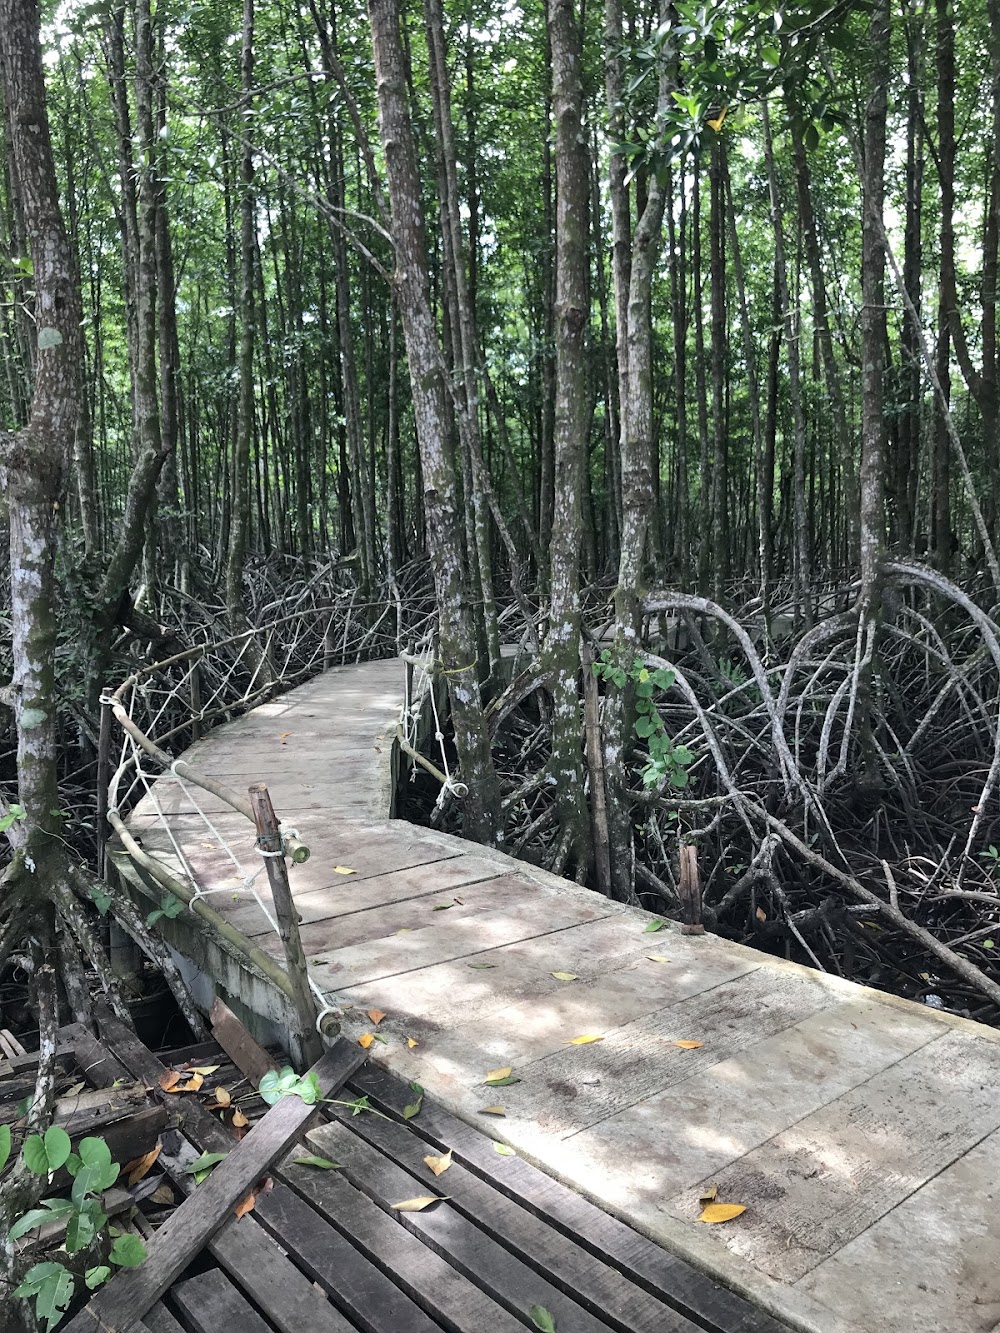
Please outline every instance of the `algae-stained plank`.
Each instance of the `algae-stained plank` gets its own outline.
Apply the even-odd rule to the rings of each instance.
[[[851,1328],[864,1333],[982,1333],[1000,1324],[1000,1207],[971,1208],[970,1203],[986,1187],[987,1202],[997,1201],[1000,1176],[1000,1132],[993,1133],[804,1277],[797,1285],[824,1304],[836,1308]],[[882,1294],[877,1306],[870,1300],[873,1290]]]
[[[434,923],[411,933],[326,953],[318,959],[312,975],[324,989],[333,990],[386,976],[405,973],[452,958],[471,956],[499,946],[543,934],[611,914],[614,908],[597,895],[557,896],[538,890],[529,901],[509,910],[500,910],[449,921],[447,910],[437,914]]]
[[[487,1181],[456,1162],[432,1186],[444,1188],[452,1206],[528,1264],[542,1268],[555,1284],[572,1293],[590,1309],[621,1321],[633,1333],[697,1333],[701,1326],[663,1303],[593,1254],[502,1193],[507,1168],[512,1158],[494,1153],[496,1162]],[[417,1181],[433,1179],[423,1161],[429,1145],[408,1126],[371,1117],[351,1121],[349,1129],[413,1175]]]
[[[292,1185],[366,1256],[383,1266],[390,1255],[393,1280],[446,1327],[462,1333],[523,1333],[524,1325],[418,1237],[399,1225],[398,1221],[338,1172],[294,1165],[293,1154],[281,1162],[280,1175]]]
[[[654,1292],[661,1294],[669,1303],[712,1329],[721,1329],[728,1333],[782,1333],[783,1325],[678,1256],[651,1241],[568,1186],[519,1157],[499,1158],[488,1139],[430,1098],[425,1098],[419,1117],[408,1124],[438,1151],[449,1145],[455,1161],[467,1163],[486,1180],[494,1180],[501,1162],[503,1193],[549,1221],[621,1271],[635,1277]],[[351,1081],[350,1092],[366,1094],[383,1111],[400,1115],[412,1094],[407,1085],[383,1070],[369,1065]]]
[[[556,1326],[574,1333],[605,1333],[610,1326],[498,1243],[446,1200],[420,1212],[399,1212],[400,1221],[509,1311],[525,1316],[532,1305],[540,1305],[554,1314]],[[308,1140],[318,1152],[343,1163],[348,1178],[388,1210],[393,1203],[424,1195],[447,1195],[446,1176],[429,1185],[406,1172],[341,1125],[332,1122],[309,1133]]]
[[[220,1270],[211,1269],[177,1285],[173,1290],[171,1297],[192,1333],[220,1333],[224,1330],[238,1328],[241,1333],[274,1333],[267,1323]]]
[[[1000,1103],[995,1092],[1000,1079],[1000,1044],[952,1030],[781,1133],[712,1177],[721,1197],[747,1204],[747,1212],[730,1227],[717,1229],[719,1242],[760,1270],[785,1283],[796,1282],[1000,1126]],[[697,1189],[677,1195],[663,1206],[675,1216],[690,1217]]]
[[[92,1298],[87,1308],[68,1326],[67,1333],[83,1333],[101,1322],[124,1333],[149,1309],[225,1221],[231,1210],[282,1153],[314,1113],[314,1108],[296,1096],[287,1096],[276,1103],[198,1189],[163,1224],[150,1247],[149,1256],[140,1267],[120,1272]],[[363,1062],[365,1053],[341,1040],[313,1066],[322,1096],[331,1096]]]
[[[309,956],[389,938],[402,930],[418,930],[440,921],[440,913],[447,910],[451,923],[462,917],[480,917],[493,910],[515,911],[535,895],[535,891],[513,875],[504,875],[450,889],[442,888],[430,889],[419,898],[337,915],[303,925],[300,930],[303,947]],[[257,941],[267,952],[280,956],[281,946],[279,938],[261,935]],[[297,894],[295,900],[297,908],[300,901]]]
[[[209,1243],[209,1251],[238,1285],[247,1293],[280,1333],[355,1333],[355,1328],[282,1250],[251,1213],[242,1219],[231,1218]]]
[[[560,1146],[561,1170],[574,1171],[607,1196],[631,1200],[637,1214],[653,1222],[661,1201],[701,1181],[823,1106],[942,1034],[940,1025],[916,1012],[896,1012],[888,1023],[885,1005],[862,992],[859,997],[821,1011],[741,1052],[572,1136]]]
[[[394,1283],[391,1274],[394,1257],[392,1246],[382,1257],[382,1263],[390,1268],[390,1275],[354,1248],[351,1243],[287,1186],[279,1185],[258,1197],[256,1217],[314,1282],[322,1287],[331,1301],[350,1319],[374,1333],[439,1333],[439,1326]]]

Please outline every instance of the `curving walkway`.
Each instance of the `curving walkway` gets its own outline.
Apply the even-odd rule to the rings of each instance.
[[[343,1006],[346,1035],[375,1031],[366,1011],[384,1010],[370,1054],[374,1062],[418,1083],[444,1107],[797,1327],[821,1333],[990,1333],[1000,1321],[1000,1033],[709,936],[687,937],[672,927],[647,933],[650,917],[495,852],[389,818],[398,753],[392,739],[402,695],[402,666],[394,661],[336,669],[212,733],[185,754],[195,766],[237,788],[264,779],[279,813],[310,844],[312,857],[290,871],[312,977]],[[216,908],[269,953],[281,953],[256,905],[236,893],[240,880],[183,791],[164,777],[154,792],[186,854]],[[164,923],[172,943],[245,1013],[281,1023],[281,998],[275,987],[184,916]],[[202,793],[198,801],[247,865],[254,860],[248,823]],[[147,797],[128,822],[148,851],[177,864]],[[747,1211],[718,1227],[698,1224],[699,1198],[709,1186]],[[509,1065],[517,1082],[486,1087],[487,1072]],[[504,1118],[482,1114],[490,1104],[504,1106]],[[586,1034],[601,1041],[568,1044]]]

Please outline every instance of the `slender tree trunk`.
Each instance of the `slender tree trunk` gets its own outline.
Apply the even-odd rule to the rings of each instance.
[[[399,0],[369,0],[379,110],[379,127],[385,159],[396,256],[395,280],[408,357],[413,405],[421,460],[427,536],[437,596],[442,664],[447,676],[456,743],[463,780],[469,788],[464,803],[466,833],[487,843],[495,839],[498,791],[475,667],[475,638],[469,610],[463,601],[462,542],[456,499],[454,463],[448,447],[441,347],[432,314],[426,237],[407,92],[406,72],[400,29]]]

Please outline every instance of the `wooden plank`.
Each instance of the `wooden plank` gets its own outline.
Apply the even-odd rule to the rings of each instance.
[[[129,1080],[129,1071],[108,1049],[101,1041],[82,1024],[69,1024],[60,1031],[72,1045],[81,1075],[95,1087],[109,1087],[121,1080]]]
[[[288,1096],[276,1103],[198,1189],[171,1215],[158,1232],[144,1265],[121,1273],[96,1294],[84,1311],[68,1326],[67,1333],[81,1333],[107,1324],[124,1333],[143,1315],[225,1221],[230,1210],[278,1158],[315,1111],[298,1097]],[[364,1061],[364,1052],[340,1040],[313,1067],[323,1097],[332,1095]]]
[[[536,893],[512,911],[502,910],[488,912],[472,918],[460,918],[450,925],[446,919],[411,933],[324,953],[311,969],[314,979],[326,990],[337,990],[379,978],[404,974],[456,957],[470,957],[505,944],[543,935],[614,913],[614,905],[596,895],[566,895],[562,898]],[[439,914],[447,919],[447,911]]]
[[[314,1282],[318,1282],[330,1299],[348,1318],[375,1333],[438,1333],[438,1326],[383,1271],[355,1249],[351,1243],[287,1186],[278,1185],[258,1197],[255,1216]],[[385,1258],[392,1260],[392,1251]]]
[[[577,1333],[606,1333],[610,1324],[590,1312],[553,1282],[504,1248],[447,1201],[421,1212],[399,1212],[401,1222],[508,1311],[525,1319],[532,1304],[541,1305],[554,1315],[557,1327]],[[310,1132],[307,1137],[316,1152],[343,1163],[347,1178],[387,1210],[396,1202],[426,1194],[447,1195],[447,1180],[417,1180],[337,1122],[332,1122]]]
[[[717,1237],[766,1274],[786,1283],[795,1283],[829,1256],[838,1251],[1000,1126],[1000,1103],[995,1092],[1000,1081],[1000,1047],[962,1030],[945,1034],[789,1128],[713,1176],[721,1197],[750,1204],[736,1235]],[[688,1216],[698,1187],[663,1202],[664,1211],[675,1216]]]
[[[142,1325],[138,1325],[136,1333],[144,1326],[148,1333],[184,1333],[182,1327],[172,1313],[161,1302],[157,1302],[142,1320]],[[224,1333],[221,1329],[218,1333]]]
[[[621,1321],[633,1333],[696,1333],[700,1326],[671,1308],[508,1197],[491,1182],[485,1181],[460,1164],[454,1162],[441,1182],[452,1206],[532,1267],[541,1268],[554,1283],[574,1294],[575,1299],[600,1317]],[[423,1161],[430,1147],[406,1126],[369,1116],[353,1118],[348,1128],[433,1190],[439,1187]],[[493,1178],[501,1185],[510,1157],[494,1154],[498,1158]]]
[[[420,1306],[455,1333],[524,1333],[522,1323],[433,1250],[424,1245],[418,1236],[411,1233],[338,1172],[295,1165],[291,1153],[279,1167],[280,1177],[291,1184],[371,1261],[391,1271],[392,1277]]]
[[[781,1333],[785,1326],[678,1257],[657,1245],[570,1188],[518,1157],[503,1159],[503,1176],[498,1178],[498,1156],[484,1135],[425,1097],[420,1115],[408,1123],[439,1150],[448,1145],[454,1157],[507,1194],[674,1306],[709,1328],[727,1333]],[[371,1065],[350,1081],[350,1092],[366,1094],[382,1111],[400,1116],[412,1093],[405,1083]]]
[[[387,939],[401,931],[413,932],[442,925],[445,913],[451,926],[461,918],[480,917],[490,911],[517,911],[520,905],[537,899],[537,889],[511,875],[493,876],[489,879],[451,889],[432,887],[429,879],[427,892],[421,896],[316,920],[302,926],[300,932],[303,947],[309,956]],[[255,941],[269,954],[281,956],[281,942],[273,932],[265,931]]]
[[[280,1333],[355,1333],[352,1326],[305,1274],[301,1272],[251,1214],[239,1220],[230,1218],[209,1244],[209,1252],[247,1293]],[[231,1333],[223,1325],[213,1333]]]
[[[171,1299],[193,1333],[219,1333],[223,1330],[238,1328],[241,1333],[273,1333],[270,1327],[239,1291],[219,1269],[211,1269],[176,1285],[171,1292]]]
[[[211,1006],[210,1017],[213,1035],[236,1067],[256,1089],[264,1074],[279,1067],[266,1050],[247,1030],[230,1008],[216,995]]]

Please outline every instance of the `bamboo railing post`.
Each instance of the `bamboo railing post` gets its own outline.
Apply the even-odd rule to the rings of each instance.
[[[110,757],[112,724],[113,718],[111,699],[114,687],[105,686],[100,693],[101,707],[97,762],[96,814],[98,875],[101,879],[106,879],[106,848],[109,836],[108,814],[108,793],[110,778]]]
[[[298,916],[293,902],[281,833],[266,784],[254,783],[248,788],[257,834],[257,847],[264,855],[266,870],[270,886],[297,1017],[301,1057],[307,1067],[313,1065],[325,1047],[316,1026],[318,1014],[315,999],[308,980],[307,965],[298,928]]]

